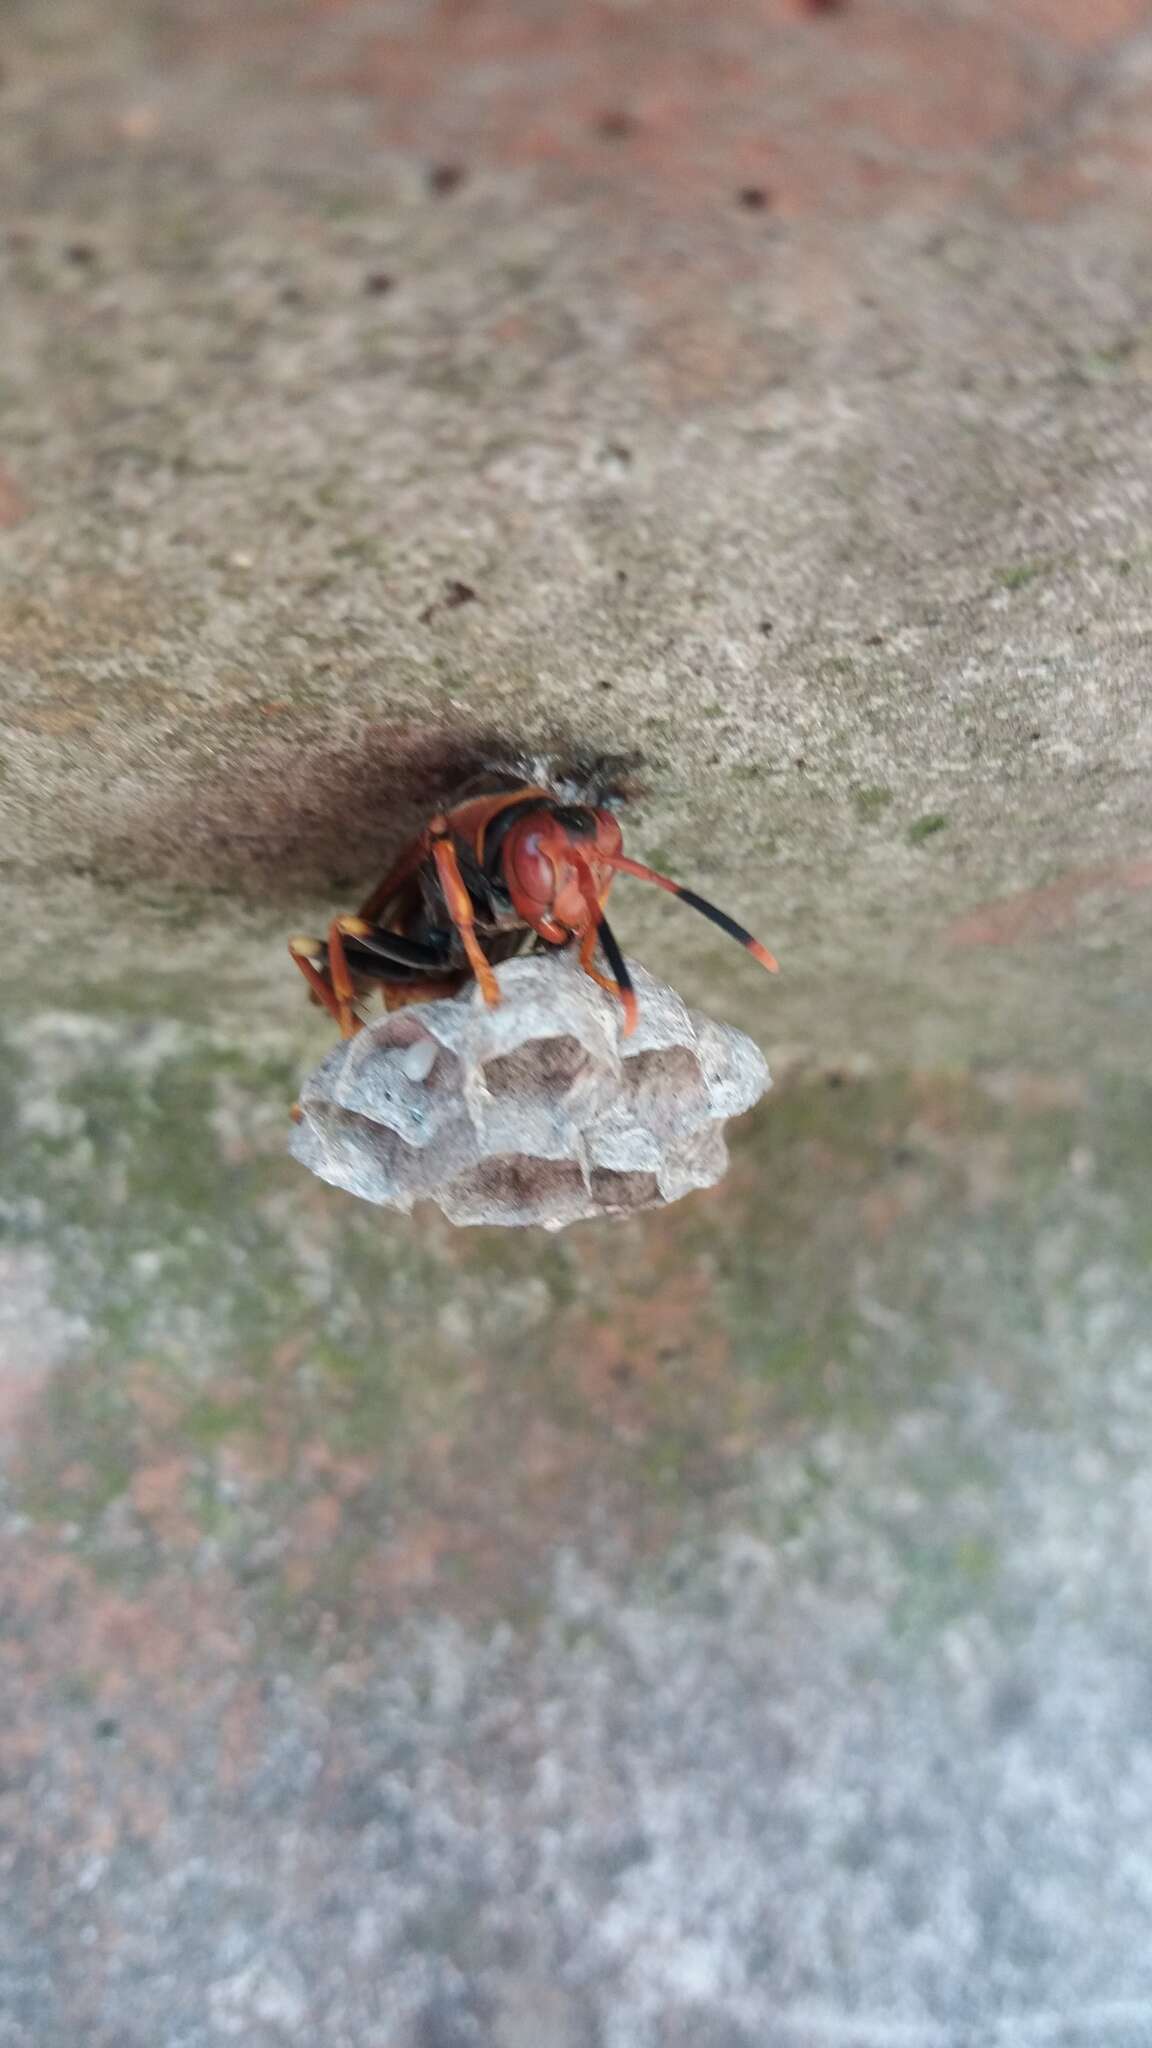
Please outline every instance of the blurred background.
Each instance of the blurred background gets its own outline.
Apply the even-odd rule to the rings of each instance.
[[[1152,22],[1145,0],[167,0],[7,0],[0,15],[0,1225],[0,2045],[10,2048],[987,2048],[1145,2048],[1152,2039],[1152,1293],[1150,1217]],[[612,900],[629,950],[766,1049],[777,1087],[737,1130],[728,1182],[661,1215],[562,1234],[470,1232],[376,1212],[312,1181],[286,1158],[287,1106],[328,1039],[283,945],[360,896],[461,772],[503,746],[630,758],[629,849],[712,895],[779,953],[778,983],[683,908],[624,880]]]

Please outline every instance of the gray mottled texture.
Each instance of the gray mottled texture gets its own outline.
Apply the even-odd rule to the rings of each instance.
[[[502,1001],[489,1009],[477,989],[373,1021],[324,1060],[302,1087],[292,1155],[321,1178],[363,1199],[407,1212],[417,1200],[433,1200],[452,1223],[560,1228],[587,1217],[620,1215],[672,1201],[719,1181],[728,1165],[721,1125],[755,1105],[771,1083],[762,1055],[747,1036],[690,1011],[676,993],[630,962],[640,1015],[633,1035],[624,1036],[621,1004],[591,981],[570,953],[511,960],[495,970]]]
[[[1151,2048],[1152,2019],[1150,1159],[1152,1004],[1152,28],[1144,0],[326,0],[1,0],[0,59],[0,2048]],[[731,1170],[694,1199],[574,1231],[461,1229],[348,1200],[290,1159],[288,1105],[333,1034],[308,1006],[283,940],[354,906],[461,781],[509,754],[633,755],[625,846],[726,906],[780,956],[775,983],[685,906],[621,876],[612,921],[630,955],[766,1048],[776,1086],[731,1132]]]
[[[626,68],[662,105],[643,158],[599,140],[580,39],[607,51],[582,7],[564,45],[563,8],[488,13],[393,4],[135,7],[127,0],[23,0],[14,8],[0,129],[0,457],[21,515],[0,530],[1,843],[12,974],[44,966],[46,937],[87,983],[130,976],[129,948],[237,1018],[291,997],[280,937],[356,900],[497,732],[524,746],[638,751],[643,796],[623,818],[628,847],[715,896],[770,944],[785,971],[770,990],[686,909],[622,880],[617,914],[626,946],[690,995],[709,992],[776,1054],[891,1061],[1012,1057],[1143,1063],[1148,1035],[1148,839],[1152,260],[1139,143],[1147,28],[1081,59],[1043,9],[878,0],[819,25],[743,0],[698,31],[680,5],[666,33],[655,9],[622,10],[642,46]],[[713,158],[691,104],[716,68],[754,90],[771,165],[798,121],[811,149],[786,209],[754,214],[735,199],[756,168]],[[858,219],[821,182],[845,141],[822,99],[831,62],[841,95],[892,87],[904,125],[859,148],[876,181],[875,210]],[[429,166],[459,158],[459,120],[512,80],[518,129],[474,141],[457,190],[430,190]],[[929,114],[953,37],[963,45],[947,119],[974,132],[945,181]],[[1090,202],[1052,214],[1075,177],[1098,177]],[[1017,115],[999,109],[1036,34]],[[1028,210],[1025,180],[1048,172],[1056,195]],[[35,888],[35,919],[15,915],[21,888]]]

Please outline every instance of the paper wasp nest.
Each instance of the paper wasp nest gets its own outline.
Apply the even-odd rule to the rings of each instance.
[[[678,995],[631,962],[640,1017],[632,1038],[621,1037],[622,1009],[567,954],[512,959],[495,969],[504,1001],[486,1008],[474,984],[454,998],[414,1005],[379,1017],[329,1054],[305,1083],[290,1150],[317,1176],[368,1201],[408,1212],[417,1200],[431,1200],[456,1224],[538,1225],[555,1230],[580,1219],[658,1206],[719,1181],[727,1166],[723,1121],[753,1106],[771,1083],[763,1057],[748,1037],[689,1010]]]

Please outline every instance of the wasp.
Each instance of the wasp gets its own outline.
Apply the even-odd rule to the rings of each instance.
[[[687,887],[625,855],[619,821],[606,803],[577,802],[555,787],[521,784],[468,798],[435,815],[354,914],[334,917],[325,940],[294,936],[288,948],[315,997],[332,1015],[346,1039],[361,1027],[358,1006],[371,986],[379,986],[386,1008],[455,994],[473,978],[487,1004],[497,1006],[501,998],[494,967],[533,944],[540,948],[578,945],[580,965],[591,978],[618,999],[624,1012],[624,1036],[636,1027],[637,1001],[628,969],[603,909],[614,878],[623,873],[656,885],[687,903],[732,937],[770,971],[778,970],[773,955],[727,914]],[[598,948],[609,974],[595,965]]]

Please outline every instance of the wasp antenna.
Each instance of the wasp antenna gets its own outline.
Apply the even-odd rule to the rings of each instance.
[[[750,933],[711,902],[670,878],[624,855],[606,855],[605,862],[617,871],[654,884],[686,902],[745,948],[770,972],[779,972],[779,964],[773,955]]]

